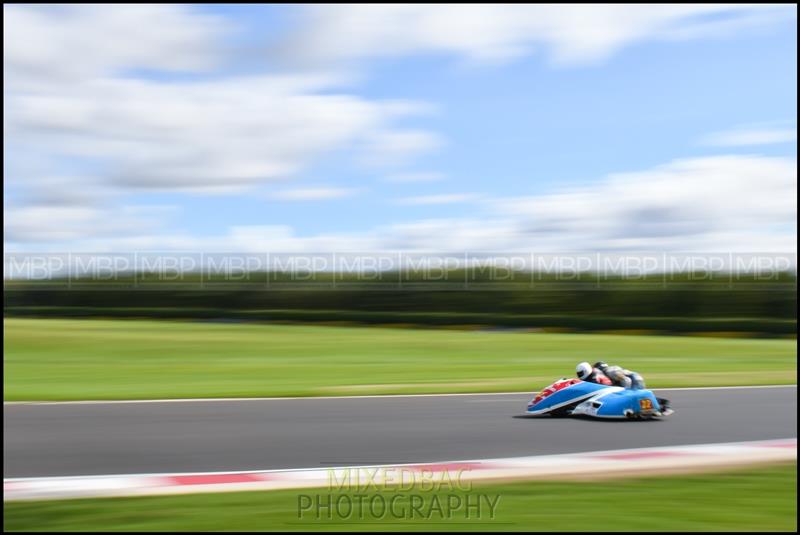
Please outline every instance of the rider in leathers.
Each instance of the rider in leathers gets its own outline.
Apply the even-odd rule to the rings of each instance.
[[[584,381],[610,386],[613,385],[612,381],[599,369],[591,366],[588,362],[581,362],[576,367],[576,374],[578,378]]]
[[[591,366],[591,374],[587,374],[582,371],[588,368],[587,363],[582,363],[578,365],[578,375],[581,379],[601,384],[607,384],[606,381],[610,381],[613,385],[623,387],[627,389],[646,389],[643,377],[638,373],[616,366],[611,366],[604,362],[600,361]],[[665,412],[671,410],[669,401],[663,398],[655,398],[658,400],[661,410]],[[581,377],[582,374],[587,377]]]
[[[615,386],[621,386],[627,389],[644,389],[645,385],[643,377],[639,374],[623,368],[600,361],[594,364],[594,368],[598,369],[607,377],[608,377]]]

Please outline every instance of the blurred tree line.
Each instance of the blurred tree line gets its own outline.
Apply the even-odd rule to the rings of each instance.
[[[514,273],[501,279],[474,277],[463,270],[450,270],[431,280],[409,273],[382,273],[367,280],[357,275],[330,272],[306,274],[301,277],[280,273],[251,272],[235,277],[205,277],[191,272],[168,278],[145,274],[122,274],[106,280],[5,281],[5,315],[157,317],[311,322],[330,321],[382,324],[476,325],[585,330],[643,329],[670,332],[744,332],[787,335],[796,333],[796,275],[792,273],[733,275],[721,273],[687,273],[638,277],[604,277],[586,272],[569,277],[530,273]]]

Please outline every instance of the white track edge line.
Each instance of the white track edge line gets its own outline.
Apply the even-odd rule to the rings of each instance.
[[[143,399],[119,400],[81,400],[47,401],[36,400],[28,401],[4,401],[3,405],[68,405],[91,404],[122,404],[145,403],[171,403],[237,401],[331,400],[390,398],[426,397],[488,396],[534,395],[539,391],[519,391],[517,392],[506,392],[448,393],[412,394],[387,394],[336,396],[298,396],[276,397],[205,398]],[[797,388],[797,384],[788,384],[784,385],[752,385],[732,386],[651,388],[655,391],[713,390],[752,389],[787,388]]]

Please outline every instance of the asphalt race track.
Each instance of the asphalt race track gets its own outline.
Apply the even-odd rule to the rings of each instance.
[[[520,456],[656,446],[796,437],[797,387],[692,390],[658,390],[656,394],[670,399],[677,413],[663,421],[602,421],[542,418],[518,418],[531,396],[516,394],[454,396],[166,402],[87,404],[4,404],[4,477],[17,477],[242,470],[427,462]]]

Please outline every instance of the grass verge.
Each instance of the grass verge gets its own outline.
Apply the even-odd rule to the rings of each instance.
[[[286,325],[233,324],[139,320],[81,320],[8,318],[4,320],[4,388],[6,400],[151,399],[162,398],[292,396],[514,391],[535,391],[558,377],[572,375],[576,361],[606,360],[642,372],[650,387],[767,384],[794,384],[796,379],[796,340],[469,331]]]
[[[4,531],[389,531],[796,531],[796,463],[752,469],[702,475],[653,477],[597,482],[534,482],[482,485],[463,490],[440,483],[438,489],[345,491],[316,489],[297,491],[245,492],[175,496],[4,503]],[[331,502],[329,510],[315,506]],[[466,504],[474,504],[468,518]]]

